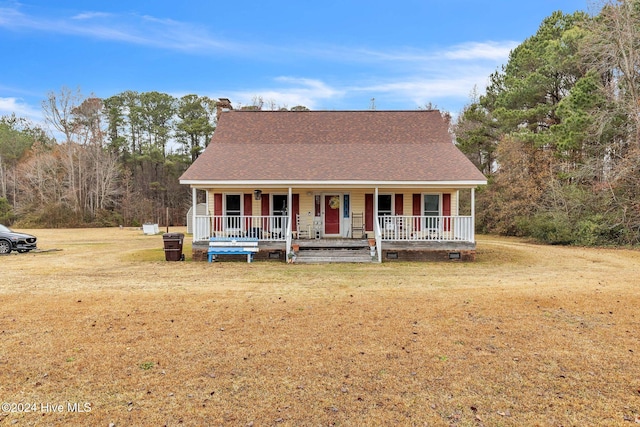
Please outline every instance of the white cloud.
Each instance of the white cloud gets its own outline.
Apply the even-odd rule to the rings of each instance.
[[[429,49],[401,48],[390,48],[386,50],[376,50],[338,46],[328,46],[317,48],[307,48],[296,53],[322,57],[329,60],[337,60],[342,62],[385,63],[393,64],[397,67],[398,63],[427,65],[444,61],[506,61],[511,50],[515,48],[519,43],[514,41],[487,41],[483,42],[470,42],[444,47]]]
[[[332,99],[344,95],[344,91],[332,87],[319,79],[299,78],[282,76],[275,79],[275,81],[281,84],[280,87],[265,88],[252,90],[233,92],[227,95],[237,104],[246,105],[251,105],[254,97],[261,97],[265,102],[274,104],[279,107],[285,106],[289,108],[300,105],[306,106],[310,109],[315,109],[322,100]]]
[[[26,104],[22,99],[13,97],[0,97],[0,116],[9,116],[14,114],[18,117],[22,117],[27,118],[35,122],[42,122],[43,120],[42,111],[34,108],[30,105]]]
[[[220,96],[229,97],[236,106],[251,105],[255,97],[261,97],[265,104],[264,108],[269,109],[271,104],[277,107],[303,105],[311,109],[324,109],[332,105],[340,105],[342,99],[355,98],[364,104],[359,108],[367,108],[369,99],[374,98],[381,109],[389,108],[388,105],[412,105],[416,108],[433,103],[444,109],[452,108],[442,104],[456,104],[455,108],[468,99],[474,87],[483,90],[486,85],[490,71],[478,69],[474,72],[435,76],[389,78],[381,81],[370,81],[360,85],[347,84],[343,86],[330,84],[319,79],[284,77],[275,78],[277,84],[273,87],[267,87],[224,93]]]
[[[78,20],[86,20],[100,18],[106,18],[112,16],[112,14],[104,12],[99,12],[87,11],[89,12],[84,12],[76,15],[71,18],[71,19]]]
[[[446,59],[457,60],[475,60],[484,59],[498,61],[506,60],[513,49],[519,45],[519,42],[511,41],[507,41],[503,42],[473,42],[457,45],[442,53]]]
[[[307,44],[286,46],[250,45],[220,39],[211,34],[208,28],[192,22],[185,22],[148,15],[124,14],[115,14],[98,11],[85,11],[70,17],[55,18],[32,16],[23,13],[16,7],[0,8],[0,27],[17,30],[21,29],[82,36],[206,55],[221,50],[229,51],[244,55],[263,53],[267,51],[274,55],[289,55],[293,54],[340,62],[365,62],[398,64],[398,62],[413,63],[428,63],[439,60],[497,60],[506,59],[509,53],[518,43],[513,41],[501,41],[469,42],[442,49],[426,50],[422,49],[398,48],[383,50],[375,50],[337,46],[321,46],[311,47]]]
[[[18,19],[22,19],[22,15],[17,10],[9,8],[0,8],[0,26],[9,26],[13,23]]]
[[[96,11],[84,12],[71,17],[51,18],[32,16],[27,15],[14,8],[0,8],[0,27],[15,30],[24,30],[39,31],[57,34],[76,35],[154,47],[202,54],[209,52],[213,49],[218,50],[240,49],[245,47],[217,39],[203,27],[196,24],[133,14],[124,14],[118,15]]]
[[[351,88],[356,91],[378,94],[376,93],[394,94],[400,98],[408,98],[413,100],[419,104],[435,98],[450,97],[464,97],[469,95],[469,90],[476,82],[474,78],[469,76],[453,76],[450,78],[424,79],[420,79],[401,81],[396,81],[369,86]]]
[[[246,45],[216,38],[206,26],[147,15],[113,14],[96,11],[86,11],[70,17],[53,18],[25,14],[15,8],[0,8],[0,28],[35,31],[113,41],[201,55],[214,55],[222,51],[232,54],[245,56],[259,62],[268,57],[270,63],[282,62],[288,65],[294,55],[301,61],[320,62],[327,66],[316,70],[330,69],[332,75],[342,76],[330,81],[323,71],[306,74],[307,78],[293,77],[280,77],[252,88],[247,77],[247,88],[239,91],[230,91],[223,88],[214,97],[229,96],[235,104],[250,105],[254,97],[260,96],[268,103],[288,107],[303,105],[313,109],[339,105],[348,98],[357,98],[366,109],[366,102],[373,97],[390,105],[437,103],[442,99],[466,100],[475,85],[481,92],[485,88],[488,76],[508,60],[509,52],[519,44],[514,41],[495,41],[471,42],[429,49],[395,48],[377,50],[340,46],[310,46],[301,39],[298,44],[279,46],[263,44]],[[18,114],[33,116],[34,110],[27,112],[29,107],[17,98],[0,98]],[[262,77],[256,74],[255,79]]]

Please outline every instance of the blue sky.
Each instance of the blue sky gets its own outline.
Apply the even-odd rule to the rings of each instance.
[[[430,102],[456,115],[469,101],[475,86],[482,94],[490,74],[507,61],[509,51],[535,33],[543,19],[557,9],[570,14],[577,10],[590,11],[587,0],[485,0],[317,0],[173,1],[157,0],[63,1],[40,0],[0,1],[0,44],[3,60],[0,70],[0,115],[14,114],[37,121],[41,120],[41,103],[49,92],[63,88],[80,89],[85,96],[108,97],[127,90],[164,92],[177,96],[193,93],[214,98],[229,97],[235,106],[249,104],[256,95],[277,106],[304,105],[314,110],[368,110],[374,97],[376,110],[413,110]]]

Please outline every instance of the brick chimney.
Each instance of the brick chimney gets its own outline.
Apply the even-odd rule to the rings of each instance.
[[[231,102],[228,98],[219,98],[216,104],[216,120],[218,121],[222,112],[227,111],[233,110],[233,108]]]

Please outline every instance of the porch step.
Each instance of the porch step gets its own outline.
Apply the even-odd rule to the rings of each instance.
[[[369,248],[349,249],[326,248],[322,249],[304,249],[301,247],[296,259],[295,263],[371,263],[372,259]]]

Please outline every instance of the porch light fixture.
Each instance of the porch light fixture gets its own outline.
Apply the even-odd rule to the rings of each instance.
[[[262,190],[257,189],[255,190],[254,191],[254,196],[255,200],[261,200]]]

